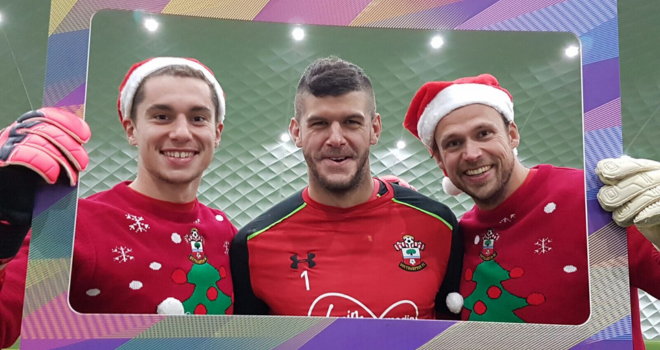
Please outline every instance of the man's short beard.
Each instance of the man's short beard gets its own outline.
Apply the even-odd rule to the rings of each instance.
[[[460,189],[471,197],[476,202],[487,205],[491,205],[497,203],[501,203],[504,198],[510,179],[512,175],[515,164],[515,158],[513,158],[511,164],[507,169],[503,169],[502,178],[498,188],[491,194],[486,198],[481,198],[471,191],[468,190],[467,186],[463,186],[467,188],[458,188]]]
[[[164,183],[175,185],[189,184],[193,182],[202,176],[203,172],[202,172],[198,174],[194,174],[188,178],[182,180],[176,179],[176,180],[171,178],[167,176],[163,176],[157,173],[156,178]]]
[[[308,166],[311,177],[324,189],[336,195],[343,195],[357,188],[362,180],[364,179],[365,168],[369,158],[369,153],[368,151],[357,160],[357,166],[356,171],[352,178],[348,182],[340,183],[328,181],[326,177],[322,176],[318,171],[313,160],[310,160],[307,155],[303,154]]]

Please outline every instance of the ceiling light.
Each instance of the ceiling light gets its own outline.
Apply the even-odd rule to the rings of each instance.
[[[144,25],[146,29],[152,32],[156,31],[159,25],[159,24],[155,19],[149,18],[144,21]]]
[[[302,40],[304,38],[305,34],[304,30],[300,28],[296,28],[292,31],[292,35],[295,40],[298,41]]]
[[[574,57],[578,55],[579,53],[579,48],[576,46],[568,46],[570,47],[566,48],[565,53],[567,57]]]
[[[441,47],[444,43],[444,42],[441,36],[436,36],[432,38],[431,42],[431,46],[435,49],[437,49]]]

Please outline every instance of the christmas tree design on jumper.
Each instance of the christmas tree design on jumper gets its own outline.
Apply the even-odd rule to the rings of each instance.
[[[205,255],[203,249],[204,238],[198,233],[197,229],[193,228],[190,235],[186,235],[184,238],[191,246],[192,251],[188,258],[193,262],[191,269],[187,272],[182,269],[175,270],[172,275],[172,280],[177,284],[192,283],[195,287],[191,296],[182,302],[184,310],[186,314],[225,314],[227,309],[231,306],[231,298],[225,294],[218,288],[217,283],[223,278],[227,277],[226,269],[222,266],[218,271],[215,267],[208,263],[208,259]]]
[[[523,322],[513,311],[529,305],[539,305],[545,301],[545,297],[539,293],[532,293],[526,298],[519,297],[511,293],[502,286],[503,281],[523,277],[524,271],[521,267],[516,267],[508,271],[495,261],[497,254],[494,248],[494,244],[499,239],[499,235],[490,228],[482,238],[483,245],[480,255],[483,261],[476,266],[473,272],[469,267],[465,272],[465,281],[475,281],[476,286],[473,292],[465,298],[464,307],[471,311],[468,320],[473,321]]]

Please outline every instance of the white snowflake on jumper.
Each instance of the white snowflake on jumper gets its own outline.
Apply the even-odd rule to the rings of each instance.
[[[128,253],[132,253],[132,249],[127,247],[121,246],[113,248],[111,252],[119,254],[118,256],[114,257],[114,260],[120,262],[118,263],[126,262],[130,260],[134,260],[134,256],[133,256]]]
[[[181,243],[182,239],[180,235],[179,234],[175,232],[176,233],[172,233],[171,238],[172,241],[176,244],[177,244]]]
[[[552,248],[547,244],[552,243],[552,240],[548,238],[543,238],[538,240],[535,244],[535,245],[540,247],[536,249],[535,248],[535,253],[539,254],[543,254],[548,252],[552,250]]]
[[[225,241],[225,243],[223,245],[225,249],[225,255],[228,255],[229,251],[230,244],[229,241]]]
[[[201,222],[201,221],[199,218],[197,219],[192,223],[195,224],[200,224]]]
[[[512,222],[515,217],[515,212],[514,214],[510,214],[509,217],[505,217],[501,220],[500,221],[499,223],[503,223]]]
[[[129,225],[130,230],[132,230],[138,232],[146,232],[150,227],[149,225],[143,222],[145,218],[134,216],[135,215],[126,214],[126,218],[134,221],[134,223]]]
[[[544,208],[544,212],[549,214],[550,213],[554,212],[557,207],[555,203],[553,202],[549,202]]]

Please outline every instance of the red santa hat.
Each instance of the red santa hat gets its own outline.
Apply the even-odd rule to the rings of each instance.
[[[224,93],[219,83],[211,70],[196,59],[175,57],[154,57],[134,64],[127,73],[119,88],[118,109],[119,117],[120,121],[130,117],[134,96],[143,80],[151,74],[160,69],[171,66],[183,66],[191,68],[202,73],[206,81],[211,84],[219,100],[219,109],[217,118],[220,123],[224,122],[225,110],[225,98]]]
[[[494,108],[510,121],[514,121],[513,99],[509,92],[501,87],[495,77],[489,74],[482,74],[475,77],[466,77],[452,81],[430,82],[424,84],[415,95],[407,112],[403,125],[408,130],[424,144],[430,151],[433,147],[436,128],[441,119],[456,109],[473,104],[482,104]],[[443,181],[443,188],[448,195],[456,195],[463,193],[449,179],[445,170],[445,177]]]

